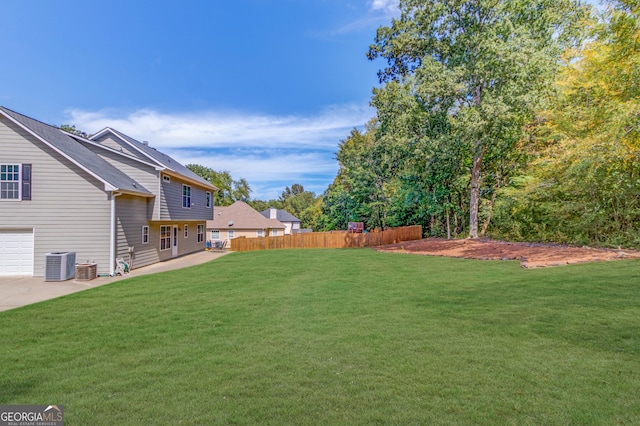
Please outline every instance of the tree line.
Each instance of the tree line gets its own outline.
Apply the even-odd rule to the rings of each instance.
[[[371,103],[377,114],[362,130],[354,129],[337,147],[338,174],[323,194],[316,196],[297,184],[285,189],[279,200],[252,201],[259,208],[273,202],[303,219],[303,225],[318,230],[345,229],[348,221],[363,221],[368,229],[420,224],[427,236],[476,238],[486,236],[505,239],[617,246],[637,246],[640,242],[640,180],[638,127],[640,123],[640,7],[635,0],[609,0],[598,13],[579,0],[486,0],[464,1],[436,0],[400,0],[400,17],[380,28],[366,56],[387,62],[378,74],[382,86],[374,89]]]

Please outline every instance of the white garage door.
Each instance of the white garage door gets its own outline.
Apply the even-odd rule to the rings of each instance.
[[[18,230],[14,231],[0,230],[0,276],[21,275],[33,275],[33,260],[34,252],[32,231]]]

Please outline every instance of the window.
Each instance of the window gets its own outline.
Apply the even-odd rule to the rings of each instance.
[[[191,208],[191,186],[187,185],[182,185],[182,207],[185,208]]]
[[[142,244],[148,244],[149,242],[149,227],[147,226],[143,226],[142,229]]]
[[[264,235],[264,230],[257,230],[256,233],[257,237],[263,237]]]
[[[184,237],[185,239],[188,238],[188,224],[185,224],[184,227]]]
[[[212,200],[211,195],[212,195],[211,192],[206,192],[206,208],[211,208],[212,205],[211,200]]]
[[[229,230],[228,233],[228,239],[233,239],[235,237],[234,232],[234,230]]]
[[[271,236],[278,236],[278,231],[277,229],[273,229],[271,232]]]
[[[0,164],[0,199],[5,200],[31,200],[31,164]]]
[[[205,228],[203,224],[198,224],[197,227],[197,241],[198,243],[202,243],[204,240],[204,230]]]
[[[19,200],[20,178],[19,165],[2,164],[0,167],[0,199]]]
[[[212,230],[211,233],[211,240],[220,240],[220,231],[218,230]]]
[[[171,248],[171,226],[161,226],[160,229],[160,250],[166,250]]]
[[[166,175],[163,175],[163,181],[169,183],[170,181],[170,176]]]

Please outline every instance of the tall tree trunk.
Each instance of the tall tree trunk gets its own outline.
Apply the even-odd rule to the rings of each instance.
[[[476,147],[473,160],[473,164],[471,178],[470,205],[470,221],[469,238],[474,239],[478,238],[478,222],[479,200],[480,175],[483,158],[486,151],[486,146],[478,146],[479,142]]]
[[[485,235],[491,220],[492,216],[492,214],[488,214],[482,226],[480,234],[481,237],[484,237]],[[497,191],[498,187],[496,187],[493,192],[488,209],[490,213],[492,213],[495,200],[497,195]]]
[[[456,211],[454,211],[453,219],[454,223],[454,237],[457,237],[458,233],[459,233],[458,228],[459,230],[458,216]]]
[[[481,237],[484,237],[485,235],[493,215],[493,209],[497,195],[499,189],[506,183],[506,179],[502,178],[502,173],[499,173],[494,187],[488,208],[489,213],[486,218],[482,226],[480,234]]]
[[[448,240],[451,239],[451,235],[450,220],[450,212],[448,208],[446,211],[446,222],[447,234],[447,238]]]
[[[474,239],[478,238],[478,223],[479,197],[480,177],[482,160],[486,151],[486,146],[480,141],[474,142],[473,161],[471,178],[470,207],[469,238]],[[483,89],[482,85],[478,85],[474,91],[474,98],[473,103],[478,109],[482,103],[482,95]]]

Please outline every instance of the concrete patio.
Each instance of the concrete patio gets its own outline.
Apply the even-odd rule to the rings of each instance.
[[[227,254],[227,252],[202,251],[136,269],[123,276],[107,277],[100,277],[87,281],[72,280],[56,282],[46,282],[43,277],[21,276],[0,277],[0,311],[4,311],[69,294],[112,283],[123,279],[188,267],[208,262]]]

